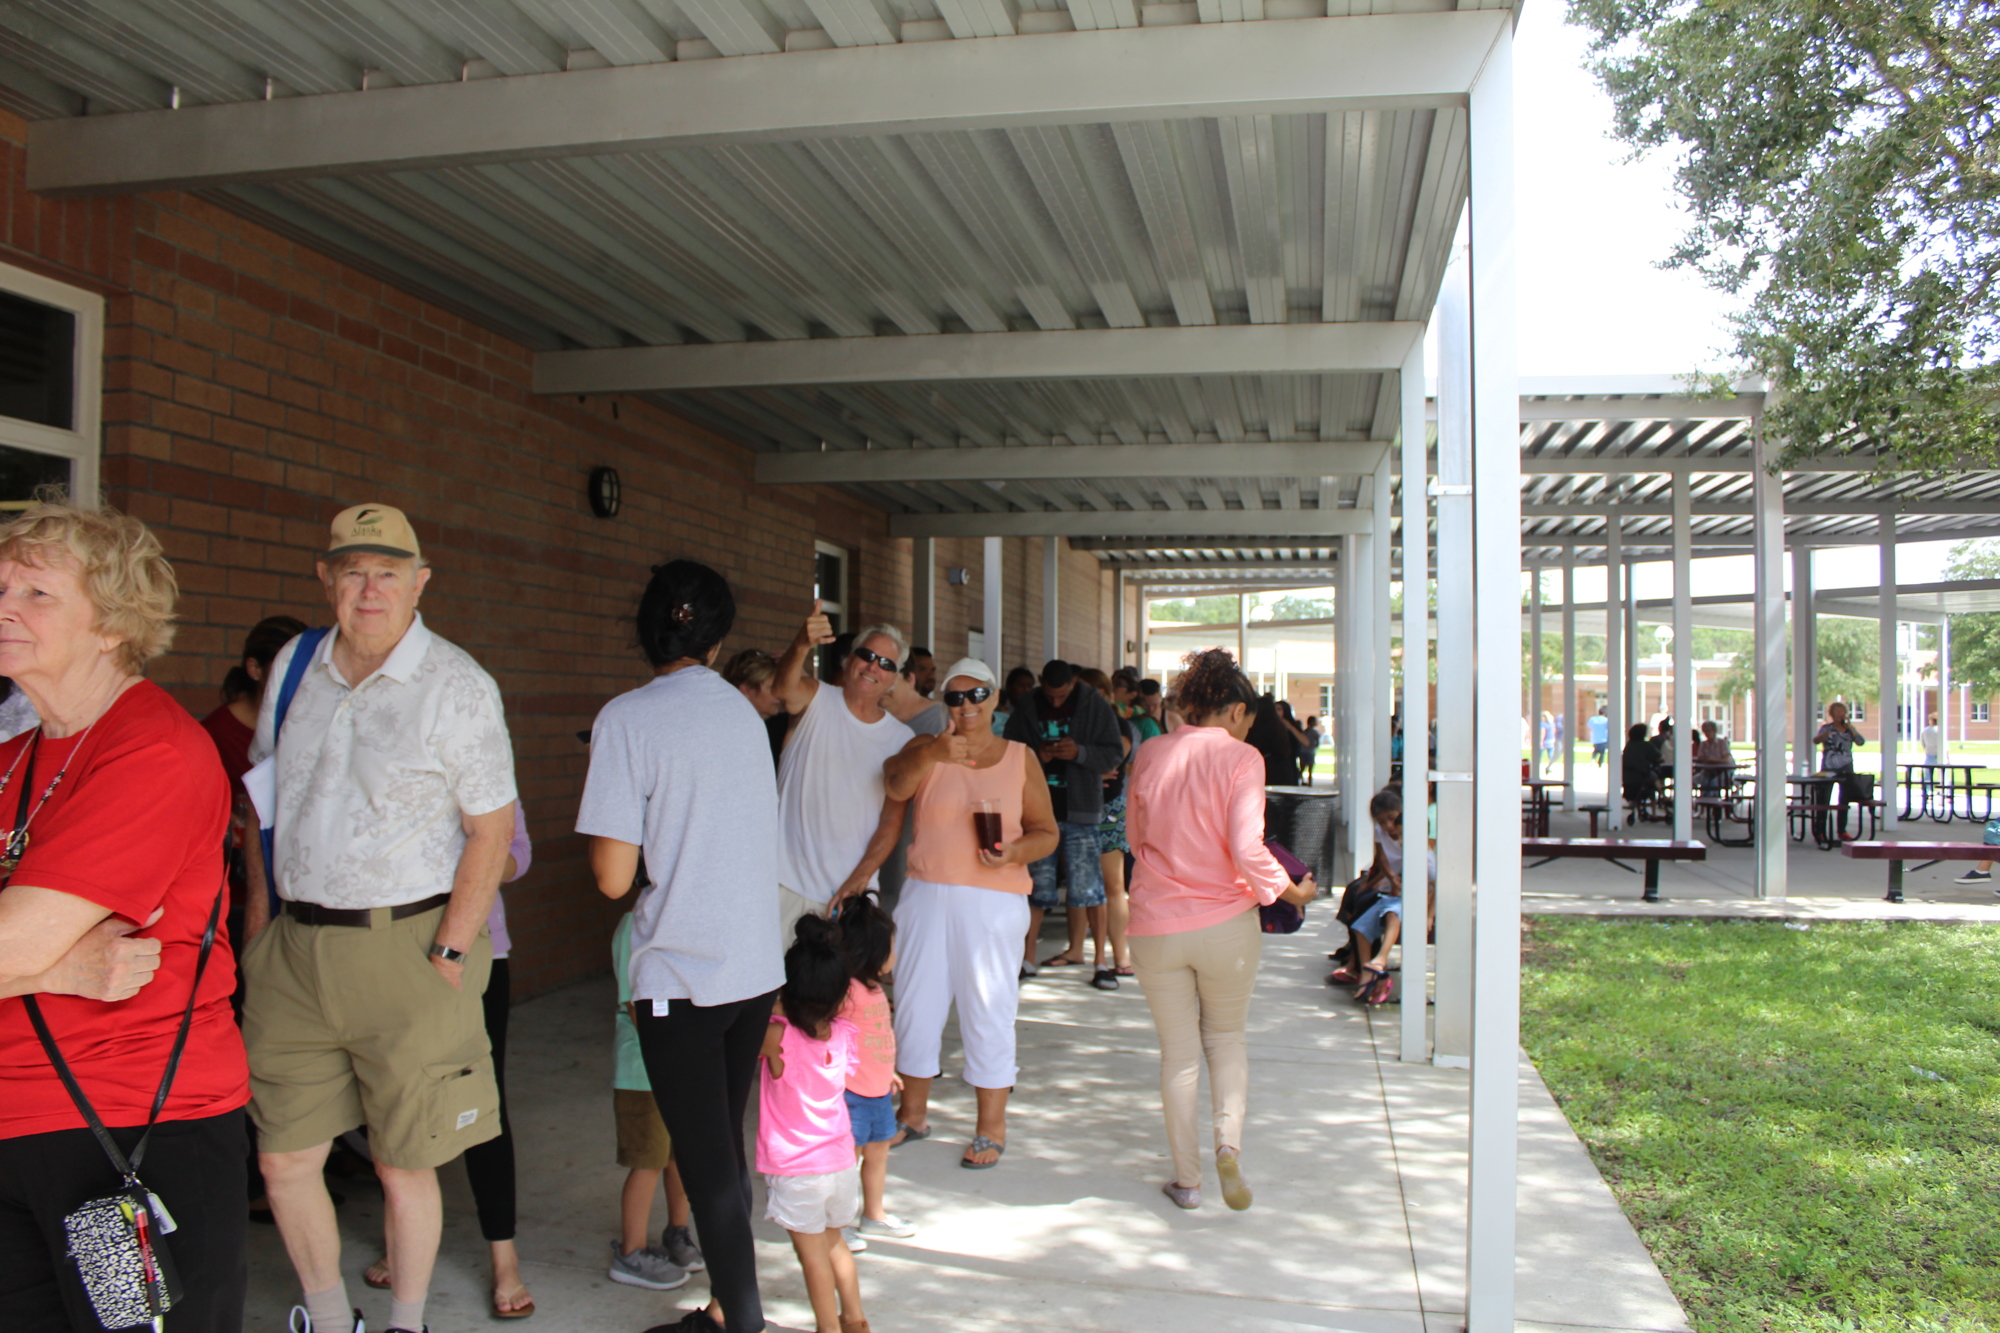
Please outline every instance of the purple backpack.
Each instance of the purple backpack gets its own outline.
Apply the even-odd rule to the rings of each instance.
[[[1263,933],[1288,934],[1297,932],[1303,924],[1304,908],[1281,900],[1259,907],[1261,929]],[[1272,853],[1291,880],[1297,882],[1308,873],[1309,868],[1281,843],[1267,839],[1265,846]]]

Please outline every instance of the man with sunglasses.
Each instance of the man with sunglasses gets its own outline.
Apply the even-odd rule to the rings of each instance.
[[[886,707],[886,698],[897,683],[907,643],[893,625],[870,625],[856,633],[834,684],[817,682],[806,668],[813,650],[835,642],[830,623],[817,601],[778,665],[773,689],[794,721],[778,764],[779,816],[780,937],[789,944],[796,921],[808,913],[824,915],[831,900],[871,886],[881,865],[893,850],[903,822],[903,803],[885,803],[882,768],[915,734]]]

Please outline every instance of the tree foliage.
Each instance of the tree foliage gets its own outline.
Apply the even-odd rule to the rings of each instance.
[[[1950,616],[1952,683],[1969,685],[1974,698],[1989,698],[2000,693],[2000,612]],[[1974,541],[1957,544],[1951,551],[1945,570],[1951,580],[2000,579],[2000,541]]]
[[[1638,152],[1663,148],[1677,155],[1677,182],[1694,222],[1668,265],[1696,268],[1714,287],[1751,297],[1735,329],[1737,356],[1772,380],[1782,397],[1764,419],[1790,460],[1809,453],[1872,448],[1891,467],[1938,473],[1966,458],[2000,459],[2000,365],[2000,44],[1995,0],[1570,0],[1569,18],[1592,33],[1593,67],[1615,103],[1617,134]]]
[[[1819,616],[1816,621],[1819,654],[1818,673],[1818,704],[1836,700],[1875,700],[1880,692],[1880,647],[1878,622],[1841,617]],[[1754,646],[1744,646],[1716,686],[1717,699],[1726,704],[1754,692]],[[1786,635],[1785,685],[1789,693],[1791,677],[1791,637]]]

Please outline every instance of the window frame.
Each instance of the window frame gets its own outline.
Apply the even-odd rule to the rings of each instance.
[[[71,313],[77,322],[72,371],[72,429],[64,430],[0,415],[0,445],[64,459],[70,463],[70,493],[73,503],[92,506],[99,501],[101,482],[103,359],[106,300],[100,294],[0,261],[0,290]]]

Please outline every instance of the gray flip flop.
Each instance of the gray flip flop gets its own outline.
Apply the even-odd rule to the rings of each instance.
[[[906,1145],[929,1137],[932,1131],[929,1127],[918,1129],[898,1120],[897,1124],[904,1137],[900,1142],[892,1144],[892,1148]]]
[[[987,1169],[997,1165],[1005,1150],[1005,1144],[982,1134],[976,1134],[967,1150],[967,1155],[962,1155],[960,1161],[961,1167],[974,1170]],[[990,1151],[996,1152],[996,1156],[993,1162],[980,1163],[969,1160],[969,1154]]]

